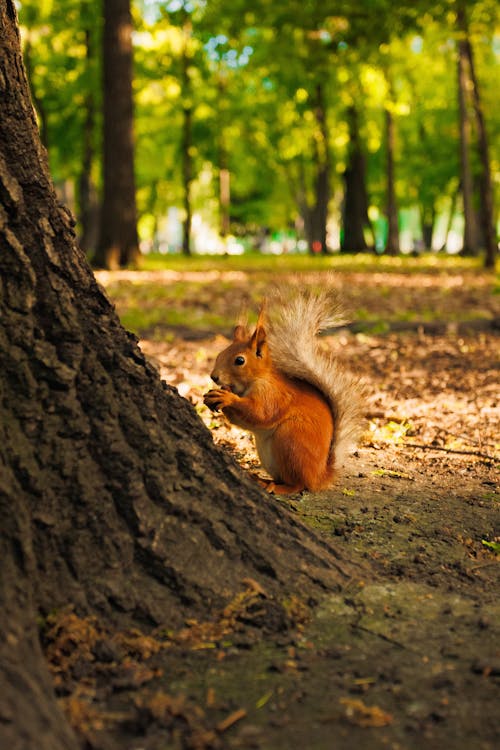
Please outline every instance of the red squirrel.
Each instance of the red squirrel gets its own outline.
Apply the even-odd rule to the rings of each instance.
[[[330,486],[346,450],[359,431],[361,418],[361,388],[358,380],[340,366],[331,353],[323,351],[316,335],[322,330],[345,322],[331,290],[316,294],[305,291],[292,293],[287,289],[287,293],[278,291],[263,304],[254,332],[243,325],[236,326],[231,344],[218,355],[211,376],[216,386],[205,395],[204,403],[213,410],[221,410],[230,422],[253,433],[257,450],[262,466],[273,479],[262,482],[268,491],[278,494],[298,493],[304,490],[316,491]]]

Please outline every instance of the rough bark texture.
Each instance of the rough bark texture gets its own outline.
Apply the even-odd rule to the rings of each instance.
[[[242,578],[253,576],[276,595],[293,590],[308,596],[339,585],[347,575],[331,550],[279,508],[217,448],[190,405],[159,380],[156,371],[146,362],[133,337],[124,331],[76,245],[70,215],[58,205],[39,138],[20,52],[16,14],[12,0],[0,0],[0,95],[2,102],[0,129],[0,477],[1,574],[0,653],[0,746],[14,750],[55,750],[78,746],[56,705],[36,635],[36,616],[72,603],[80,613],[95,612],[110,622],[178,625],[186,614],[206,615],[242,587]]]
[[[108,268],[126,266],[136,258],[139,252],[138,245],[135,188],[132,83],[132,23],[130,11],[130,0],[104,0],[103,59],[103,107],[104,121],[103,172],[104,192],[103,196],[99,240],[94,262],[96,266]]]

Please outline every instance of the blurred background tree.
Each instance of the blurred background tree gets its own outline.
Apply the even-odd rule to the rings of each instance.
[[[234,252],[242,249],[362,252],[419,252],[426,249],[484,253],[486,266],[493,266],[497,252],[498,186],[500,175],[500,114],[495,102],[500,82],[500,46],[498,4],[492,0],[391,3],[387,0],[323,2],[316,0],[210,0],[132,0],[133,44],[134,152],[117,160],[122,169],[134,159],[139,242],[143,251]],[[20,7],[24,53],[40,129],[60,196],[76,212],[82,246],[92,256],[99,246],[99,227],[123,226],[124,209],[106,202],[105,156],[116,143],[125,119],[116,103],[105,118],[106,89],[102,84],[103,61],[110,42],[103,39],[104,0],[101,8],[88,0],[22,0]],[[122,251],[117,264],[136,262],[135,251]],[[109,265],[112,259],[100,256],[100,264]]]

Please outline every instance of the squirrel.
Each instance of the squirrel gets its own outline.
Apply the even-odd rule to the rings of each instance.
[[[362,408],[362,388],[359,380],[341,366],[332,353],[320,348],[318,332],[346,323],[334,290],[327,290],[316,294],[306,290],[278,290],[264,301],[253,333],[243,324],[236,325],[231,344],[218,355],[211,376],[217,386],[204,395],[204,403],[214,411],[221,410],[230,422],[253,433],[260,462],[273,480],[259,480],[270,493],[287,494],[324,489],[331,484],[346,452],[360,431]]]

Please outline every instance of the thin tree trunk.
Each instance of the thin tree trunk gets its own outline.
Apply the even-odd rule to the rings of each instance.
[[[80,237],[80,245],[86,253],[94,252],[97,245],[99,226],[99,204],[97,190],[92,177],[92,171],[95,155],[94,141],[95,137],[95,121],[96,117],[94,92],[91,82],[89,82],[84,106],[85,110],[85,116],[83,130],[83,144],[82,167],[78,182],[79,219],[81,228]],[[87,73],[89,79],[91,78],[90,73],[94,63],[95,52],[93,42],[93,31],[87,27],[85,34]]]
[[[312,246],[314,240],[312,215],[314,210],[309,204],[307,196],[307,183],[305,169],[304,159],[301,154],[295,162],[297,169],[295,174],[291,166],[285,164],[284,167],[287,182],[290,187],[292,195],[296,203],[302,226],[302,230],[308,249],[309,253],[313,253]]]
[[[189,44],[191,29],[190,23],[186,20],[183,30],[183,46],[181,64],[181,79],[183,106],[183,120],[181,150],[182,154],[183,205],[184,210],[182,250],[185,255],[191,255],[192,202],[191,197],[191,189],[193,180],[192,137],[192,115],[191,86],[189,70],[190,61]]]
[[[330,172],[329,139],[326,117],[326,105],[323,85],[318,83],[316,87],[315,115],[317,126],[317,131],[313,146],[313,201],[308,201],[308,193],[304,162],[301,157],[298,162],[298,191],[296,191],[296,201],[304,223],[304,231],[310,254],[327,253],[327,229],[328,209],[330,197]]]
[[[191,405],[161,381],[130,335],[121,327],[114,309],[97,284],[75,240],[71,215],[59,205],[49,176],[45,150],[41,146],[21,56],[14,0],[0,0],[0,97],[3,105],[0,121],[0,289],[0,529],[0,601],[0,747],[12,750],[76,750],[80,747],[59,709],[37,638],[37,619],[71,604],[81,614],[98,614],[103,623],[144,628],[150,625],[179,626],[186,616],[203,617],[241,590],[243,579],[249,576],[261,582],[278,607],[285,596],[294,591],[306,597],[337,589],[351,572],[332,549],[267,496],[213,442]]]
[[[393,113],[390,108],[385,109],[386,125],[386,168],[387,190],[387,209],[388,233],[385,252],[390,255],[396,255],[400,253],[398,218],[398,211],[395,187],[395,126]]]
[[[226,145],[225,132],[226,119],[225,115],[226,87],[222,74],[219,74],[218,86],[219,98],[219,130],[218,149],[219,193],[219,231],[222,238],[230,234],[230,215],[231,193],[231,174],[229,168],[229,162],[228,153]]]
[[[441,252],[446,252],[447,248],[448,239],[452,228],[453,221],[455,214],[459,195],[461,191],[460,182],[457,187],[453,192],[451,199],[449,214],[448,215],[445,233],[444,240],[439,250]]]
[[[462,251],[463,255],[477,255],[478,251],[477,232],[473,200],[473,180],[470,156],[470,148],[471,132],[467,101],[467,89],[468,85],[466,44],[464,39],[459,39],[458,44],[457,69],[460,142],[460,154],[461,176],[460,181],[462,192],[464,223],[463,244]]]
[[[312,214],[313,249],[317,248],[324,254],[328,253],[327,240],[327,231],[328,209],[330,197],[330,170],[329,137],[327,122],[327,110],[325,98],[324,84],[318,83],[316,87],[316,104],[315,115],[318,126],[319,136],[316,141],[316,165],[317,171],[315,185],[315,206]]]
[[[485,250],[485,267],[494,268],[498,250],[494,219],[493,187],[491,176],[488,138],[478,81],[475,68],[472,46],[469,38],[467,17],[465,4],[459,3],[457,16],[458,26],[463,36],[459,42],[461,46],[460,56],[467,61],[469,70],[473,104],[475,113],[478,135],[478,148],[481,167],[481,172],[479,184],[481,200],[480,205],[481,227]]]
[[[226,167],[219,168],[219,189],[220,211],[220,233],[223,238],[230,234],[230,170]]]
[[[432,250],[436,212],[434,206],[430,207],[420,205],[420,217],[422,233],[422,238],[425,249]]]
[[[349,126],[350,142],[349,146],[348,161],[344,174],[344,198],[342,216],[342,227],[341,250],[345,252],[358,252],[367,250],[367,244],[365,239],[364,230],[366,226],[370,227],[370,222],[368,216],[368,199],[366,189],[366,163],[360,140],[357,109],[352,105],[347,112],[347,119]]]
[[[191,189],[193,178],[193,168],[191,152],[192,140],[192,111],[191,107],[183,107],[182,161],[184,221],[183,219],[183,231],[182,250],[185,255],[191,255],[191,240],[192,212]]]
[[[104,191],[102,205],[99,241],[93,263],[99,267],[125,267],[136,260],[139,254],[134,166],[133,106],[132,91],[132,22],[130,10],[130,0],[104,0],[103,61],[103,111],[104,115],[103,170]]]

